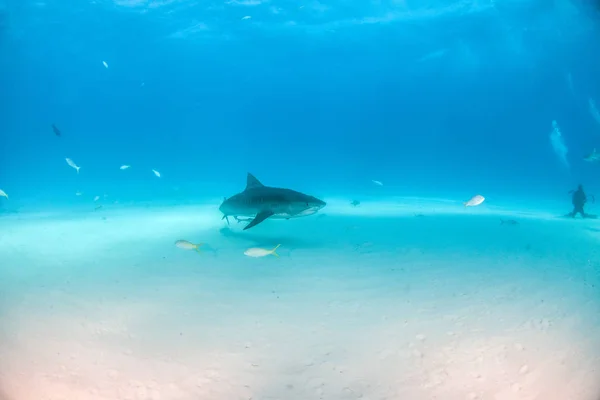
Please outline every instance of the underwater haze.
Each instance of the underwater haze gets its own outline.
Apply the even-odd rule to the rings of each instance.
[[[490,400],[598,400],[600,391],[600,209],[594,195],[600,193],[600,4],[584,0],[319,1],[235,0],[221,2],[190,0],[0,0],[0,357],[0,400],[183,400],[188,399],[317,400],[399,399]]]

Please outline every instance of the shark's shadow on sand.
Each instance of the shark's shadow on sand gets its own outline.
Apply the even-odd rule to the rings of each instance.
[[[305,237],[286,235],[281,235],[274,233],[270,235],[266,234],[243,232],[236,232],[228,227],[224,227],[219,230],[219,232],[222,236],[228,238],[238,241],[242,241],[248,244],[259,246],[271,246],[274,244],[280,244],[285,247],[294,248],[320,248],[325,247],[325,244],[319,241],[307,239]]]

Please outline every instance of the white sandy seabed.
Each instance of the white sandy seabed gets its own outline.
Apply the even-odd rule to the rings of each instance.
[[[600,221],[560,219],[550,214],[516,213],[483,206],[465,209],[459,203],[415,199],[403,202],[367,203],[355,208],[331,200],[323,216],[269,221],[242,233],[242,224],[222,222],[215,207],[124,208],[72,215],[16,215],[0,218],[0,381],[0,400],[193,400],[343,400],[481,399],[486,400],[599,400],[600,387]],[[280,243],[280,257],[248,258],[242,252],[250,246],[271,247]],[[175,248],[176,239],[207,243],[202,254]],[[500,224],[501,217],[517,220],[519,225]]]

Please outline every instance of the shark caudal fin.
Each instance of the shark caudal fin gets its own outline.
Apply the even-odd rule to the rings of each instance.
[[[259,213],[258,213],[254,219],[246,226],[242,229],[245,230],[249,229],[251,228],[262,222],[273,215],[275,214],[271,211],[263,211]]]
[[[248,173],[247,176],[247,185],[245,189],[246,190],[252,189],[255,188],[259,188],[264,186],[255,176],[250,173]]]

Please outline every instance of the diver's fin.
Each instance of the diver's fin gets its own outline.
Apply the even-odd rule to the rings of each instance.
[[[259,188],[264,186],[259,180],[250,173],[248,173],[247,176],[247,185],[245,190],[256,188]]]
[[[258,213],[254,219],[246,226],[242,229],[245,230],[249,229],[251,228],[262,222],[274,214],[272,211],[264,211],[259,213]]]

